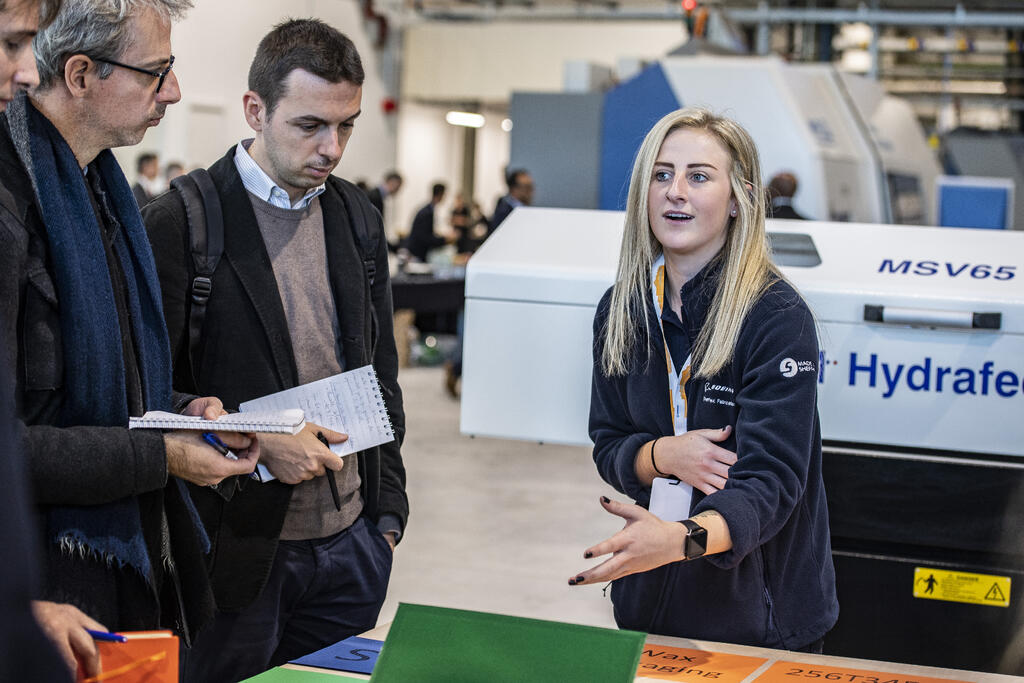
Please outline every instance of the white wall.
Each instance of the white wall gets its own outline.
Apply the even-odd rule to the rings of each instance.
[[[381,103],[387,92],[381,73],[380,56],[372,46],[357,0],[207,0],[198,2],[186,19],[173,28],[172,45],[176,59],[174,70],[181,84],[182,100],[169,108],[161,126],[150,130],[140,146],[120,149],[116,152],[129,178],[134,178],[135,157],[144,150],[160,153],[162,165],[171,159],[184,161],[187,167],[208,165],[222,156],[229,147],[252,134],[242,115],[241,97],[246,90],[248,69],[260,39],[276,24],[288,18],[315,16],[340,30],[353,40],[362,58],[366,77],[363,88],[362,113],[337,173],[349,180],[364,177],[374,184],[394,163],[396,122],[382,112]]]
[[[458,23],[424,22],[406,28],[403,53],[402,85],[403,97],[431,100],[463,100],[505,103],[512,91],[562,91],[563,65],[568,60],[582,60],[613,67],[620,57],[657,58],[685,41],[685,28],[672,22],[614,21],[601,22],[537,21],[522,22],[500,21],[489,23],[466,22]]]
[[[435,211],[436,227],[442,226],[442,216],[447,216],[451,201],[452,190],[458,190],[462,149],[461,129],[447,124],[444,119],[446,108],[403,103],[399,111],[397,147],[398,151],[397,167],[405,178],[405,183],[386,209],[387,222],[392,235],[396,233],[408,234],[414,214],[430,200],[431,187],[434,182],[443,182],[449,187],[449,192],[440,209]]]
[[[417,210],[429,201],[431,184],[443,181],[448,187],[447,197],[436,214],[436,226],[446,225],[454,194],[461,191],[461,169],[463,149],[463,129],[446,123],[444,116],[452,107],[406,102],[399,111],[396,166],[406,179],[405,185],[385,209],[390,234],[407,233]],[[504,170],[509,158],[509,135],[499,126],[506,113],[500,110],[484,111],[485,125],[476,131],[475,197],[484,213],[489,216],[498,197],[505,193]]]

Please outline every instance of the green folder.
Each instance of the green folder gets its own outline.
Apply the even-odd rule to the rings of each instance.
[[[541,683],[627,683],[635,680],[645,637],[643,633],[411,604],[400,604],[371,678],[375,683],[507,683],[518,682]]]
[[[342,680],[365,680],[333,673],[322,673],[309,671],[288,669],[276,667],[244,681],[242,683],[337,683]]]

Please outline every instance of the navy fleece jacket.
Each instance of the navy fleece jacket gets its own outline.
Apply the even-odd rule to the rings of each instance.
[[[734,427],[732,435],[721,446],[738,454],[725,488],[707,497],[695,490],[691,515],[714,509],[726,520],[734,544],[730,551],[689,562],[679,562],[616,581],[611,592],[617,620],[624,627],[678,636],[791,649],[817,641],[835,624],[838,614],[821,459],[821,439],[816,403],[818,348],[813,317],[798,293],[786,281],[777,281],[760,297],[741,328],[732,363],[710,378],[691,378],[686,385],[689,429]],[[636,453],[644,442],[674,433],[668,401],[668,384],[663,337],[653,305],[649,303],[650,335],[638,326],[631,370],[626,376],[608,377],[599,369],[611,289],[598,305],[594,326],[594,365],[589,433],[595,444],[593,455],[601,476],[612,486],[647,507],[651,489],[640,484],[633,469]],[[716,259],[682,287],[682,318],[666,311],[664,325],[676,325],[683,334],[669,335],[670,343],[692,345],[705,320],[721,271]]]

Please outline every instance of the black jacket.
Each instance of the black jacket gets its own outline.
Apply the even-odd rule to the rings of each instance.
[[[437,236],[434,232],[435,205],[431,202],[420,209],[415,216],[405,245],[411,255],[421,261],[425,262],[429,251],[444,246],[447,242],[443,237]]]
[[[30,599],[37,594],[38,578],[37,548],[39,542],[29,507],[28,482],[24,475],[24,458],[18,446],[12,397],[7,391],[0,395],[0,481],[4,481],[7,491],[0,499],[0,546],[15,559],[0,566],[0,601],[4,615],[0,623],[0,681],[71,682],[71,675],[53,644],[35,621],[30,606]],[[6,367],[0,365],[0,385],[9,386]]]
[[[143,213],[158,267],[175,370],[174,387],[180,390],[196,390],[220,397],[229,410],[244,401],[297,386],[298,378],[287,322],[271,265],[249,197],[234,164],[234,147],[208,170],[220,196],[225,221],[224,254],[215,273],[201,341],[194,360],[199,385],[194,387],[187,363],[189,294],[193,275],[184,205],[177,191],[166,192],[148,204]],[[378,213],[369,208],[365,194],[347,182],[329,182],[321,198],[330,282],[337,305],[343,354],[348,369],[372,363],[379,378],[397,440],[357,454],[365,514],[376,522],[382,514],[395,515],[404,526],[408,513],[404,468],[400,452],[405,427],[401,393],[397,381],[398,363],[392,328],[392,305],[386,243]],[[276,481],[264,484],[243,479],[230,501],[210,488],[193,487],[193,496],[212,540],[211,575],[218,608],[229,612],[243,609],[259,596],[269,574],[293,487]],[[374,285],[371,292],[349,220],[364,213],[347,207],[350,202],[363,202],[367,214],[378,218],[367,230],[380,232]]]
[[[770,205],[768,214],[771,218],[795,220],[806,220],[806,217],[797,212],[790,203],[783,203],[775,204],[774,202]]]
[[[489,224],[489,234],[498,228],[503,221],[508,217],[515,207],[510,201],[509,195],[504,195],[497,202]]]
[[[152,199],[141,183],[137,182],[131,185],[131,189],[134,196],[139,207],[143,207]]]
[[[366,192],[369,201],[378,211],[383,218],[384,210],[384,197],[379,187],[374,187]]]
[[[45,517],[49,505],[97,505],[133,496],[139,505],[144,535],[153,567],[161,567],[161,518],[165,511],[172,528],[172,550],[177,562],[189,627],[196,629],[212,615],[212,598],[199,549],[199,541],[189,513],[178,495],[177,483],[169,482],[163,438],[159,432],[100,426],[58,427],[64,397],[61,310],[47,238],[30,180],[11,142],[6,118],[0,118],[0,353],[6,369],[3,391],[13,397],[19,421],[17,429],[40,519]],[[41,598],[73,604],[114,630],[182,627],[176,599],[165,605],[135,570],[106,566],[105,562],[75,553],[62,553],[55,543],[46,543]],[[193,396],[175,395],[175,409],[182,409]]]
[[[716,509],[728,523],[733,545],[731,551],[687,562],[678,562],[615,581],[612,594],[617,622],[623,627],[669,635],[780,648],[797,648],[818,640],[835,623],[838,613],[822,467],[820,431],[816,405],[818,350],[814,319],[798,293],[787,283],[779,280],[758,300],[742,327],[732,363],[710,379],[692,378],[686,384],[689,429],[735,427],[728,440],[719,445],[738,454],[725,488],[707,497],[695,490],[691,514]],[[603,336],[611,289],[599,304],[594,326],[594,367],[590,422],[596,465],[605,481],[647,507],[651,489],[641,486],[633,469],[639,446],[657,437],[673,435],[663,337],[653,305],[648,303],[650,318],[650,360],[642,343],[648,336],[638,327],[639,348],[630,374],[609,378],[599,370]],[[682,319],[692,345],[704,322],[718,281],[719,268],[714,261],[682,287]]]

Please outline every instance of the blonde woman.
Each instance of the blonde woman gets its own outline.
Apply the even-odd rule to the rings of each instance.
[[[758,154],[750,135],[735,122],[699,109],[684,109],[665,116],[648,134],[634,163],[616,285],[601,299],[596,316],[590,433],[595,443],[594,458],[603,479],[638,503],[631,506],[602,497],[604,509],[627,520],[623,531],[585,551],[584,557],[613,556],[569,580],[570,586],[613,580],[612,598],[619,627],[677,636],[789,649],[821,650],[823,637],[838,616],[821,461],[821,445],[816,403],[818,351],[814,320],[804,301],[769,260]]]

